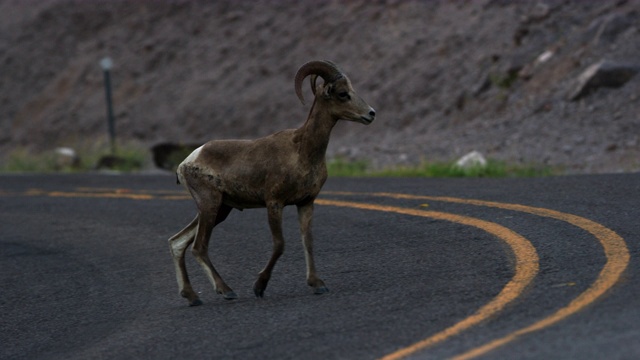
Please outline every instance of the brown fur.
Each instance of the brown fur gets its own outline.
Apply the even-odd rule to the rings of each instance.
[[[375,119],[375,111],[355,93],[348,78],[333,63],[322,61],[313,61],[302,66],[296,76],[296,91],[301,99],[300,84],[305,77],[310,75],[315,97],[307,120],[301,128],[285,130],[256,140],[227,140],[211,141],[196,150],[179,165],[177,172],[180,183],[186,187],[196,202],[199,214],[186,228],[169,239],[181,295],[189,300],[189,305],[200,305],[200,301],[190,284],[184,262],[185,249],[193,242],[192,252],[207,274],[215,289],[227,299],[235,299],[236,295],[220,276],[212,265],[207,253],[210,236],[214,226],[223,221],[232,209],[237,209],[266,207],[274,245],[272,256],[254,284],[254,294],[259,297],[263,296],[273,268],[284,249],[284,240],[282,234],[282,210],[285,205],[297,205],[307,265],[307,283],[314,288],[315,293],[320,294],[328,291],[323,281],[317,277],[313,258],[311,226],[313,211],[313,204],[327,177],[325,155],[331,131],[338,120],[342,119],[369,124]],[[316,75],[326,80],[323,85],[316,85]]]

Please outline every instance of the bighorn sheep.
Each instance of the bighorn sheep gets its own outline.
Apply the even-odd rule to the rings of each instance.
[[[252,287],[257,297],[263,297],[274,266],[284,250],[284,242],[282,230],[282,210],[286,205],[296,205],[305,253],[307,282],[317,295],[329,291],[324,283],[316,274],[313,256],[311,227],[314,201],[319,193],[327,177],[325,155],[331,131],[337,121],[341,119],[369,124],[375,119],[375,111],[354,92],[350,81],[336,65],[328,61],[311,61],[300,67],[295,77],[295,91],[300,100],[304,104],[301,86],[305,77],[310,76],[312,89],[315,98],[306,122],[299,129],[289,129],[255,140],[224,140],[210,141],[192,152],[177,168],[178,182],[185,186],[197,204],[198,214],[192,222],[169,240],[181,296],[187,298],[190,306],[201,305],[201,301],[191,286],[185,266],[185,250],[193,242],[192,253],[204,270],[216,291],[226,299],[234,299],[238,297],[216,271],[208,256],[208,245],[212,230],[216,225],[225,220],[232,209],[258,208],[266,207],[273,241],[272,255]],[[315,85],[318,76],[324,80],[323,85]]]

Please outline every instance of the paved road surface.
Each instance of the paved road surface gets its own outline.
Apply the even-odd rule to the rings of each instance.
[[[293,207],[285,212],[286,251],[275,270],[264,299],[255,299],[251,288],[256,275],[268,259],[271,244],[264,210],[235,211],[215,230],[210,249],[213,262],[240,299],[228,302],[216,295],[189,253],[187,267],[205,305],[192,308],[179,296],[166,240],[191,220],[195,207],[170,175],[108,176],[104,175],[0,176],[0,309],[1,313],[0,352],[1,359],[176,358],[283,359],[463,358],[574,359],[628,359],[640,357],[640,174],[526,179],[330,179],[317,205],[314,225],[317,267],[332,292],[317,297],[304,282],[304,260]]]

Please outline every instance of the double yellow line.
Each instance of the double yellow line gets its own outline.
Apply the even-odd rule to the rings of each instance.
[[[422,196],[392,193],[360,193],[334,192],[335,195],[363,195],[413,200],[446,202],[489,207],[521,212],[558,220],[571,224],[590,233],[600,242],[607,260],[597,278],[589,288],[564,307],[547,317],[498,339],[454,357],[457,360],[469,359],[485,354],[518,338],[552,325],[582,310],[602,296],[618,282],[629,263],[630,255],[624,239],[613,231],[600,224],[582,217],[553,210],[516,204],[510,204],[495,202],[447,197]],[[352,203],[341,203],[319,200],[321,205],[324,201],[327,205],[342,206],[373,210],[396,212],[411,215],[431,217],[478,227],[499,237],[510,245],[517,259],[515,275],[498,296],[471,316],[444,330],[430,337],[383,357],[384,360],[400,359],[444,340],[476,324],[501,310],[509,302],[516,298],[536,275],[538,268],[538,259],[534,248],[527,240],[507,229],[496,232],[498,225],[456,215],[368,204]]]
[[[496,297],[479,309],[472,315],[450,327],[430,337],[395,352],[384,357],[385,360],[399,359],[406,356],[445,340],[489,318],[499,312],[508,304],[519,296],[537,275],[539,267],[539,260],[536,250],[527,239],[507,228],[498,224],[470,217],[440,212],[353,202],[318,199],[317,204],[396,213],[407,215],[424,217],[452,222],[475,227],[483,230],[501,239],[510,246],[515,256],[515,274]]]
[[[601,245],[607,260],[596,279],[591,286],[568,304],[551,315],[507,335],[454,357],[456,360],[468,359],[485,354],[518,338],[552,325],[582,310],[602,296],[618,282],[629,263],[630,255],[624,239],[613,231],[593,221],[579,216],[543,208],[496,202],[448,197],[421,196],[408,194],[384,193],[323,192],[328,195],[382,197],[410,200],[445,202],[488,207],[526,213],[562,221],[577,227],[593,235]],[[509,303],[518,297],[537,275],[539,264],[539,258],[533,245],[525,238],[509,229],[498,224],[474,218],[447,213],[418,209],[337,200],[317,199],[316,203],[320,205],[343,207],[396,213],[448,221],[479,228],[499,238],[509,245],[516,257],[515,274],[498,295],[470,316],[448,328],[434,335],[384,356],[384,360],[401,359],[458,334],[498,313]],[[69,192],[32,189],[20,194],[30,196],[118,198],[138,200],[176,200],[189,198],[188,194],[169,191],[137,191],[126,189],[115,189],[80,188]],[[4,196],[13,194],[0,193]]]

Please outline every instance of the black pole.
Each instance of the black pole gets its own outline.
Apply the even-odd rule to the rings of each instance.
[[[110,71],[107,69],[103,70],[104,76],[104,80],[106,96],[107,110],[108,129],[109,133],[111,150],[112,155],[116,155],[115,134],[115,122],[113,112],[111,85]]]

